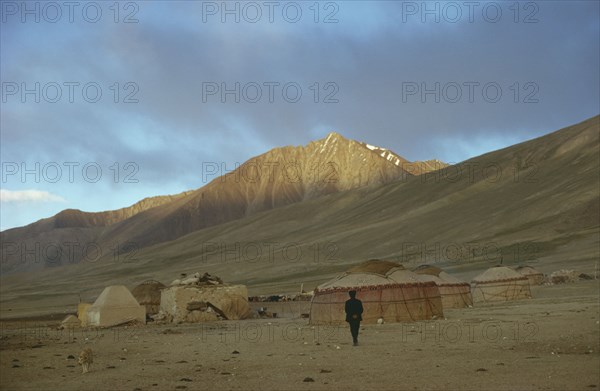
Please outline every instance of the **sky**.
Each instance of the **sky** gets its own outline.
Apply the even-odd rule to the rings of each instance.
[[[410,160],[436,159],[454,163],[539,136],[597,115],[600,110],[599,1],[449,2],[374,1],[272,2],[205,1],[49,2],[0,1],[0,73],[2,85],[0,116],[0,159],[2,163],[0,230],[26,225],[69,208],[98,211],[122,208],[150,196],[176,193],[200,187],[248,159],[278,146],[304,145],[334,130],[346,137],[388,148]]]

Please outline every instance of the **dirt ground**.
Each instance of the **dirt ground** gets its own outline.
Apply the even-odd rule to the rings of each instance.
[[[347,326],[310,326],[306,319],[289,318],[218,322],[209,324],[155,325],[88,330],[56,330],[57,320],[6,320],[1,321],[0,384],[2,390],[222,390],[474,390],[592,390],[600,388],[599,305],[599,281],[586,281],[572,284],[534,287],[533,299],[515,302],[478,305],[472,308],[445,311],[445,319],[401,324],[363,325],[360,332],[360,345],[353,348]],[[91,347],[95,354],[91,373],[82,374],[76,358],[84,347]]]

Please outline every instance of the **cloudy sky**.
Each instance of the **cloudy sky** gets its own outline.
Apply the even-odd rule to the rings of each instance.
[[[96,211],[124,207],[148,196],[176,193],[204,185],[210,177],[202,175],[207,163],[215,163],[224,170],[277,146],[305,144],[334,130],[348,137],[389,148],[410,160],[439,159],[452,163],[535,137],[599,114],[599,1],[463,2],[338,1],[334,2],[196,2],[154,1],[120,2],[24,2],[1,1],[1,43],[1,229],[25,225],[68,208]]]

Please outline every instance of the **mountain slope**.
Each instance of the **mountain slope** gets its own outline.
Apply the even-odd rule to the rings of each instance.
[[[227,224],[195,232],[172,242],[157,246],[137,254],[138,262],[145,264],[145,273],[167,277],[177,270],[202,268],[234,280],[248,284],[258,291],[289,289],[299,283],[320,282],[355,262],[373,257],[392,259],[412,265],[424,262],[440,262],[460,273],[502,262],[511,265],[533,261],[545,273],[565,266],[593,273],[599,254],[600,201],[599,116],[582,123],[524,143],[480,156],[444,170],[384,185],[367,187],[303,202]],[[299,249],[301,256],[297,259],[286,253],[286,246]],[[257,247],[263,250],[257,260],[244,252]]]
[[[593,274],[599,258],[600,204],[599,116],[539,138],[474,158],[445,170],[384,184],[374,184],[352,190],[311,199],[251,215],[244,218],[193,232],[177,239],[117,257],[107,255],[94,262],[80,262],[68,268],[50,268],[43,272],[3,277],[1,288],[3,308],[10,302],[13,308],[75,302],[78,294],[91,296],[104,285],[116,282],[133,285],[147,278],[155,278],[167,283],[181,273],[200,270],[218,274],[227,281],[248,284],[251,294],[296,291],[302,282],[307,290],[357,262],[371,258],[394,259],[410,267],[424,262],[437,263],[467,280],[491,265],[529,263],[547,274],[562,267]],[[38,293],[32,294],[30,285],[33,281]],[[470,173],[468,167],[481,167]]]
[[[66,209],[53,216],[25,226],[11,229],[1,232],[12,236],[32,236],[55,229],[66,228],[78,228],[101,227],[110,225],[124,220],[146,210],[171,202],[187,195],[189,191],[176,195],[158,196],[146,198],[128,207],[110,211],[96,212],[85,212],[74,209]]]
[[[3,270],[28,270],[33,267],[42,267],[49,259],[53,265],[74,263],[85,256],[85,243],[100,247],[102,253],[117,253],[175,239],[191,232],[247,216],[251,214],[334,193],[374,184],[383,184],[414,175],[357,141],[347,139],[336,133],[330,133],[325,139],[314,141],[305,146],[276,148],[262,155],[252,158],[232,172],[215,179],[202,188],[172,196],[155,197],[143,200],[130,207],[114,211],[88,213],[75,210],[65,210],[55,216],[24,227],[0,232],[1,241],[10,243],[9,251],[3,251]],[[44,249],[70,242],[80,243],[82,248],[48,255]],[[27,256],[22,249],[31,249],[41,245],[40,253],[33,256],[37,262],[22,262]]]
[[[360,143],[365,147],[387,160],[393,163],[397,166],[414,175],[421,175],[425,173],[442,169],[449,165],[436,159],[431,160],[410,162],[394,152],[388,149],[364,143]]]
[[[271,209],[314,198],[371,184],[381,184],[404,178],[409,175],[406,171],[364,148],[359,143],[344,138],[338,134],[332,132],[325,139],[310,143],[306,146],[277,148],[247,161],[234,171],[216,179],[182,199],[162,207],[149,210],[112,227],[101,239],[110,240],[125,236],[142,247],[146,245],[173,239],[193,231],[247,216],[257,212]]]

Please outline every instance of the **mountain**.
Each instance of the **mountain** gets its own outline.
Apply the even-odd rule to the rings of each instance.
[[[53,229],[70,228],[79,228],[102,227],[119,222],[131,217],[136,214],[161,205],[172,202],[189,194],[189,192],[185,192],[177,195],[173,195],[150,197],[144,199],[130,206],[116,210],[100,212],[84,212],[74,209],[67,209],[60,212],[52,217],[44,219],[24,227],[8,230],[3,232],[12,233],[19,232],[20,235],[27,236],[37,235],[43,232],[47,232]]]
[[[0,315],[7,315],[7,307],[24,314],[32,308],[60,311],[68,304],[75,304],[79,296],[91,301],[104,285],[118,283],[133,286],[146,279],[152,278],[168,283],[182,272],[204,271],[221,276],[227,282],[248,284],[250,295],[297,291],[301,283],[309,290],[355,263],[372,258],[396,260],[410,268],[422,263],[434,263],[468,280],[491,265],[500,263],[510,266],[527,263],[546,273],[565,268],[595,274],[600,256],[600,139],[600,116],[513,146],[485,154],[455,165],[419,176],[329,194],[254,213],[242,218],[195,231],[176,239],[119,255],[108,253],[97,259],[76,262],[70,266],[1,276],[0,289]]]
[[[29,270],[48,264],[56,265],[76,262],[85,256],[84,244],[91,243],[107,252],[121,253],[175,239],[191,232],[245,217],[255,213],[335,193],[366,186],[379,185],[414,176],[413,170],[420,174],[426,171],[418,161],[415,165],[418,169],[408,168],[412,163],[394,154],[404,165],[400,165],[362,143],[347,139],[333,132],[323,139],[312,142],[305,146],[276,148],[247,161],[233,171],[213,180],[204,187],[176,195],[147,198],[129,207],[113,211],[90,213],[71,209],[63,211],[54,216],[23,227],[0,232],[1,241],[8,244],[8,251],[3,251],[2,271]],[[63,243],[77,243],[82,245],[80,250]],[[33,257],[37,262],[22,261]],[[54,252],[46,254],[49,247],[53,248]]]
[[[410,162],[394,152],[388,149],[364,143],[360,143],[365,147],[387,160],[393,163],[397,166],[414,175],[420,175],[425,173],[442,169],[449,165],[436,159],[431,160]]]
[[[230,280],[246,284],[256,293],[292,291],[302,283],[309,289],[355,263],[372,258],[396,260],[410,267],[423,263],[438,263],[468,280],[483,269],[499,263],[511,266],[528,263],[547,273],[564,268],[595,274],[600,256],[600,116],[530,141],[479,156],[441,170],[382,185],[360,188],[298,203],[192,233],[176,240],[143,250],[134,257],[136,267],[143,267],[142,276],[168,280],[180,270],[189,271],[200,268]]]

